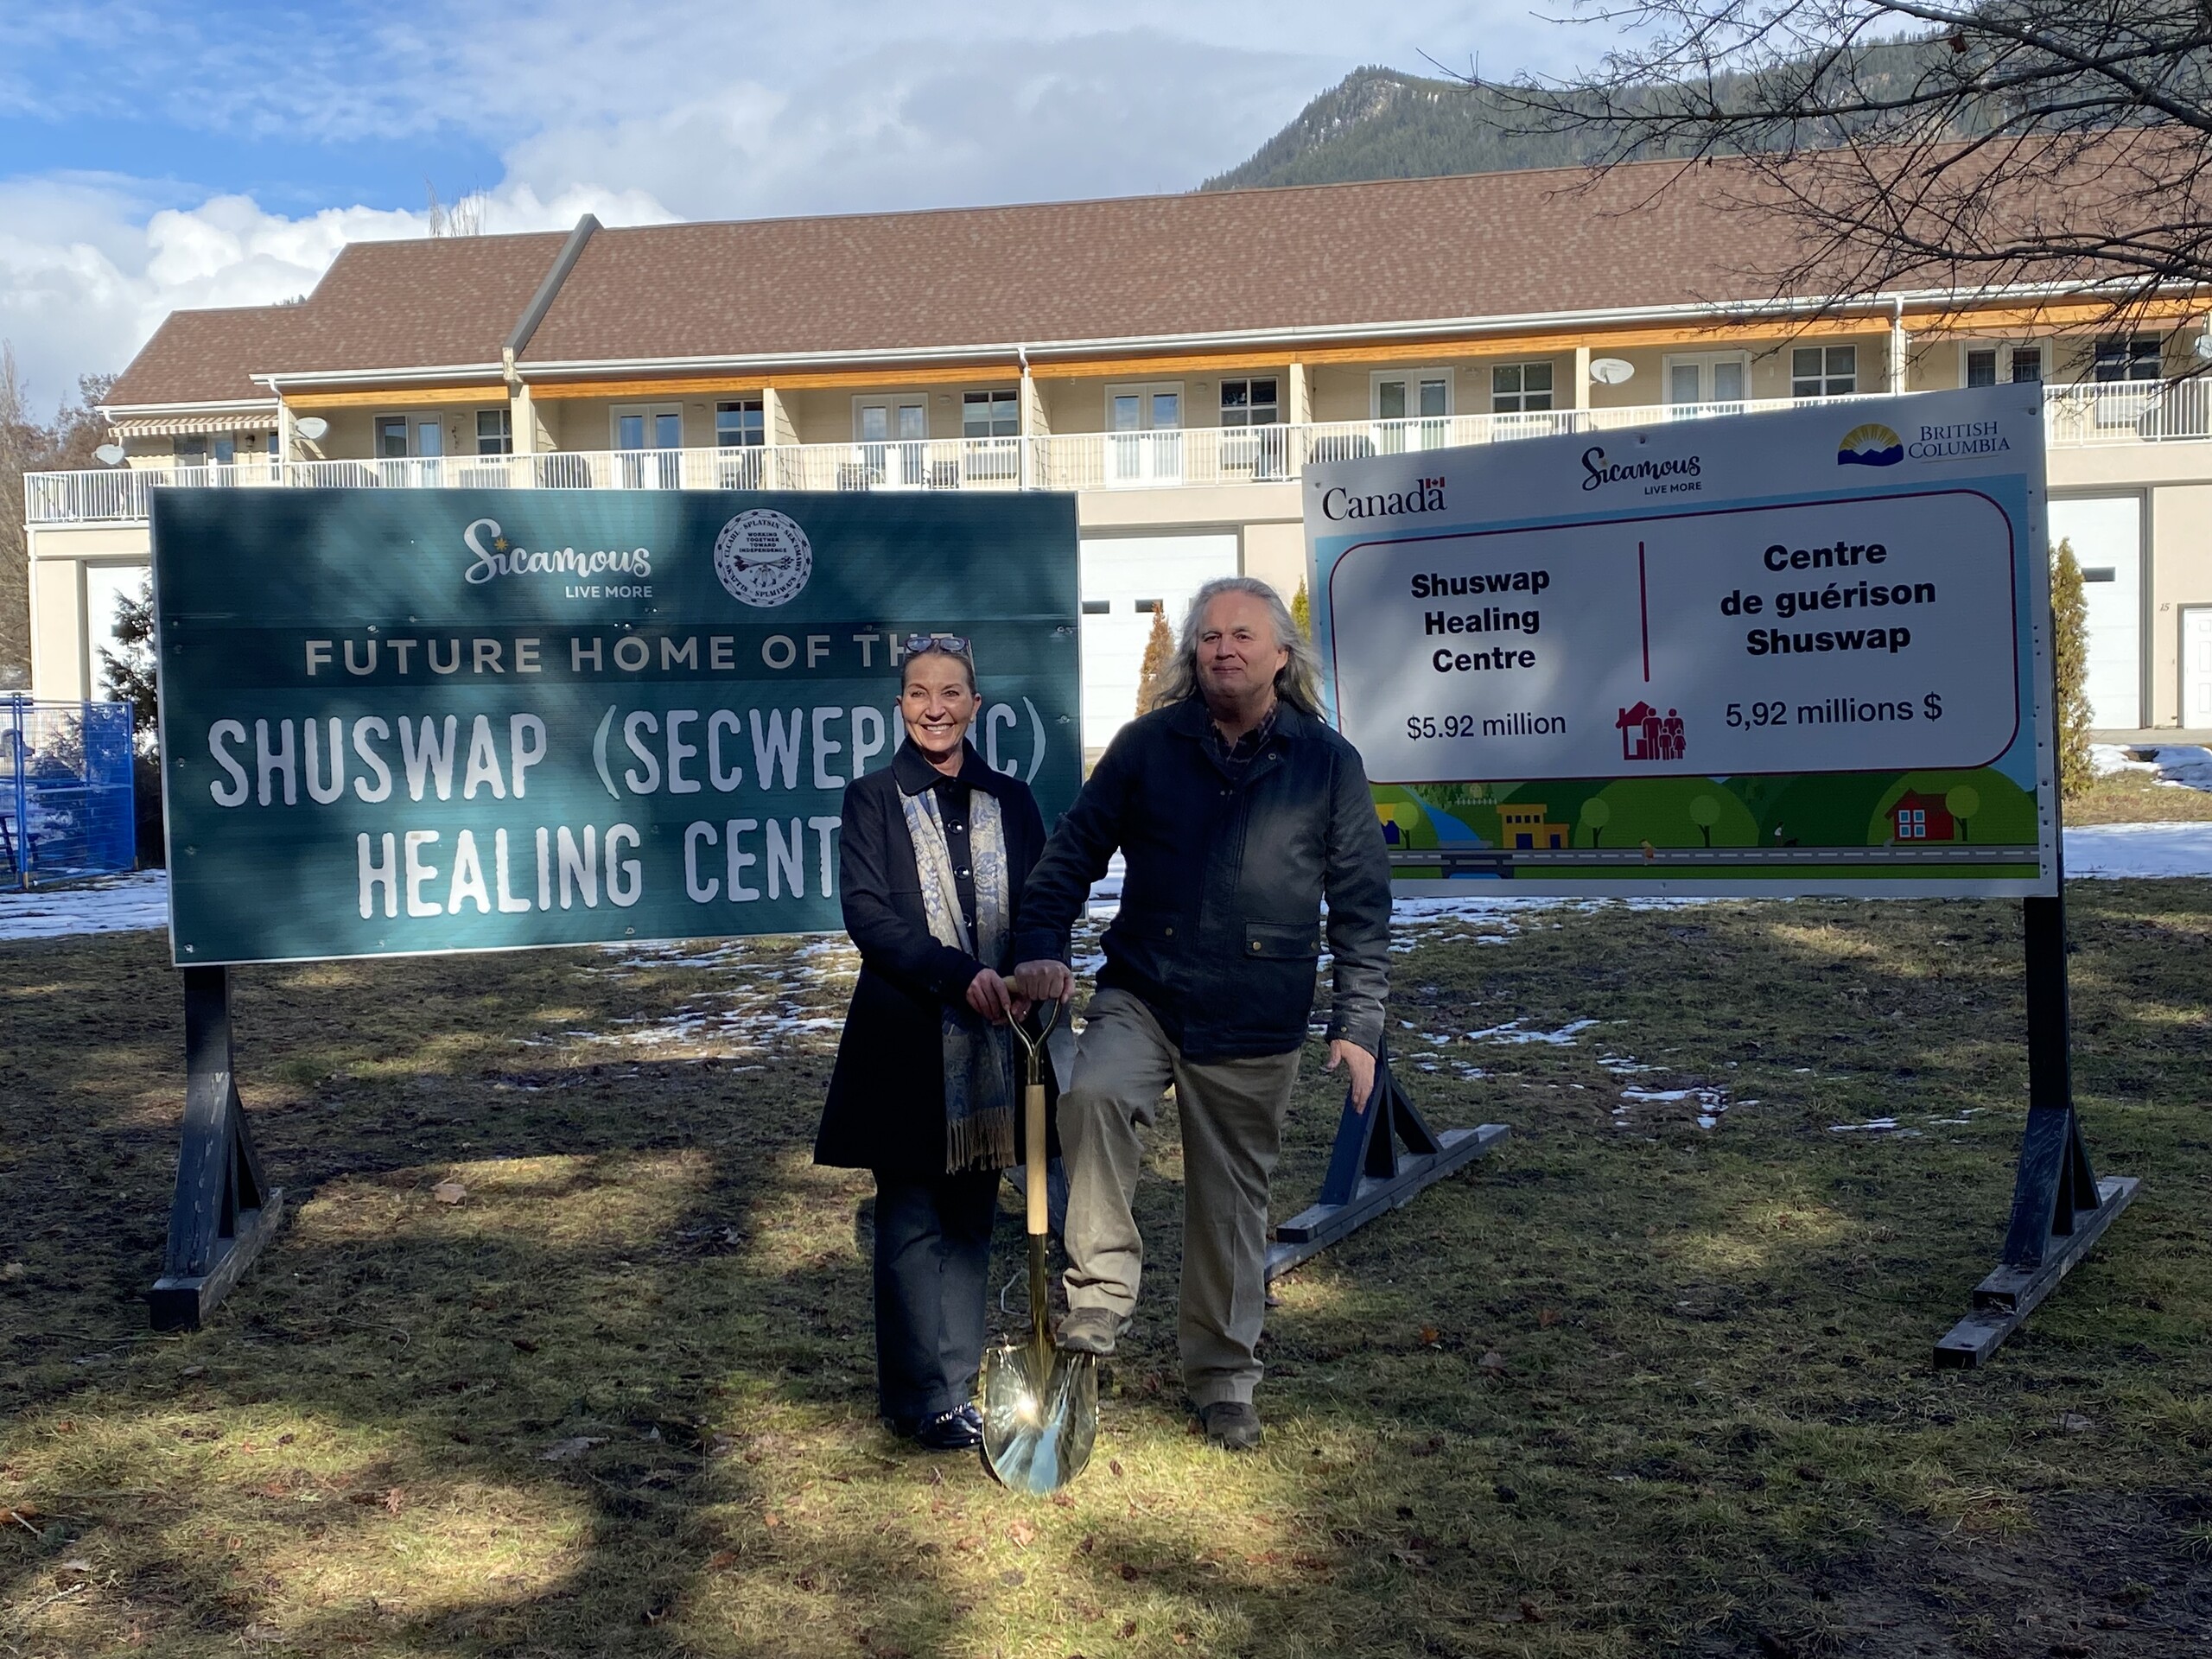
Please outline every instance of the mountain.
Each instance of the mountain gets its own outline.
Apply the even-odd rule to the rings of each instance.
[[[1527,110],[1511,108],[1491,88],[1365,66],[1318,98],[1243,163],[1202,183],[1201,191],[1419,177],[1583,164],[1604,154],[1618,135],[1595,125],[1559,132],[1530,131],[1540,118]],[[1860,97],[1878,107],[1885,98],[1904,99],[1948,48],[1947,40],[1916,36],[1866,48],[1846,66]],[[1707,87],[1655,84],[1644,92],[1655,107],[1717,98],[1726,102],[1749,84],[1724,76]],[[1840,144],[1874,118],[1861,114],[1837,121],[1802,124],[1793,132],[1797,143]],[[1986,129],[1992,111],[1953,111],[1951,130],[1961,137]],[[1777,123],[1772,137],[1777,147],[1789,132]]]
[[[1492,92],[1454,81],[1421,78],[1381,67],[1363,67],[1318,98],[1248,160],[1198,187],[1207,191],[1396,178],[1411,178],[1581,163],[1596,156],[1604,142],[1603,134],[1526,134],[1512,130],[1529,118],[1504,110]]]

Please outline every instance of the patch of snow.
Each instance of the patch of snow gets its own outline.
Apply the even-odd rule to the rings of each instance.
[[[2075,826],[2065,831],[2063,855],[2068,876],[2090,878],[2137,878],[2212,875],[2212,823],[2164,823]]]
[[[1466,1033],[1468,1041],[1491,1041],[1512,1044],[1544,1044],[1554,1046],[1567,1046],[1575,1042],[1580,1033],[1598,1024],[1595,1019],[1585,1019],[1570,1022],[1554,1032],[1527,1031],[1519,1020]]]
[[[2212,791],[2212,750],[2191,745],[2133,746],[2095,744],[2091,746],[2092,768],[2101,776],[2129,772],[2147,776],[2164,785]]]
[[[166,927],[168,922],[167,872],[156,870],[105,878],[71,887],[20,893],[0,893],[0,940],[31,940]]]

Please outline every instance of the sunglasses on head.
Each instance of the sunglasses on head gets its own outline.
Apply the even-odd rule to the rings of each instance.
[[[917,634],[906,635],[902,648],[904,654],[915,655],[933,651],[945,652],[972,659],[971,642],[966,638],[946,634]]]

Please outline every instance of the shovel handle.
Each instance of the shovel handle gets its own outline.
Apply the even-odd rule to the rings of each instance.
[[[1024,1102],[1026,1142],[1025,1165],[1027,1234],[1039,1237],[1048,1231],[1046,1170],[1046,1091],[1042,1083],[1032,1083],[1026,1086]]]

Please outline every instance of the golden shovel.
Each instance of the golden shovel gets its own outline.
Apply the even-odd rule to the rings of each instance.
[[[1046,1256],[1047,1221],[1046,1095],[1042,1070],[1046,1039],[1061,1009],[1055,1001],[1033,1039],[1020,1022],[1013,1026],[1028,1055],[1025,1096],[1027,1224],[1032,1338],[1028,1343],[1007,1343],[984,1354],[981,1373],[983,1461],[992,1475],[1010,1490],[1043,1495],[1056,1491],[1079,1475],[1091,1454],[1097,1427],[1096,1357],[1056,1350],[1049,1329]]]

